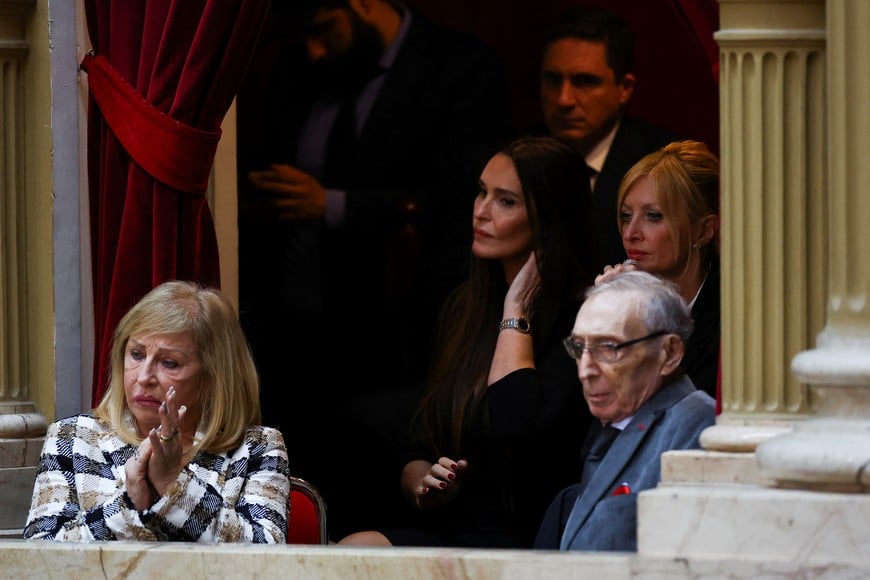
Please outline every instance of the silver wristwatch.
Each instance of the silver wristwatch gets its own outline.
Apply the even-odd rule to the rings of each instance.
[[[499,331],[507,329],[513,329],[525,334],[531,334],[531,326],[529,321],[524,317],[520,317],[516,318],[510,318],[502,320],[499,324]]]

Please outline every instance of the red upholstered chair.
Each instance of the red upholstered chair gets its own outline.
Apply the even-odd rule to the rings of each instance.
[[[310,482],[298,477],[290,476],[291,487],[289,499],[289,514],[287,544],[327,545],[328,541],[326,505],[319,492]]]

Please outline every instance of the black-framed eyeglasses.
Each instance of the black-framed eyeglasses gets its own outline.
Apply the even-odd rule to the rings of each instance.
[[[639,338],[626,341],[621,343],[605,342],[588,345],[581,341],[576,341],[571,335],[563,339],[563,344],[570,357],[576,360],[580,360],[584,351],[588,351],[592,359],[597,362],[604,362],[608,363],[616,361],[620,350],[638,343],[670,333],[665,330],[659,330]]]

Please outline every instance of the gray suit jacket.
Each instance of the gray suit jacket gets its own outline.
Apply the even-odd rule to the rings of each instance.
[[[699,435],[706,427],[715,424],[715,400],[708,395],[696,389],[689,378],[685,376],[663,388],[641,406],[630,423],[614,441],[585,489],[579,484],[571,485],[555,497],[544,517],[534,546],[540,549],[636,551],[637,495],[640,491],[656,487],[660,479],[660,455],[667,450],[700,448]],[[629,488],[618,489],[625,483]]]

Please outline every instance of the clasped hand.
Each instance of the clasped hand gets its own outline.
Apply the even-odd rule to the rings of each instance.
[[[326,191],[319,181],[312,175],[287,164],[272,164],[268,170],[251,171],[248,175],[249,182],[255,187],[260,195],[248,196],[242,200],[246,210],[267,214],[270,218],[282,221],[315,221],[324,219],[326,211]]]
[[[126,491],[138,511],[143,511],[149,508],[163,495],[168,491],[169,487],[177,478],[184,466],[183,459],[183,441],[179,428],[186,413],[186,406],[177,406],[175,387],[170,387],[164,400],[159,409],[160,425],[151,429],[134,454],[125,464],[126,480]]]

